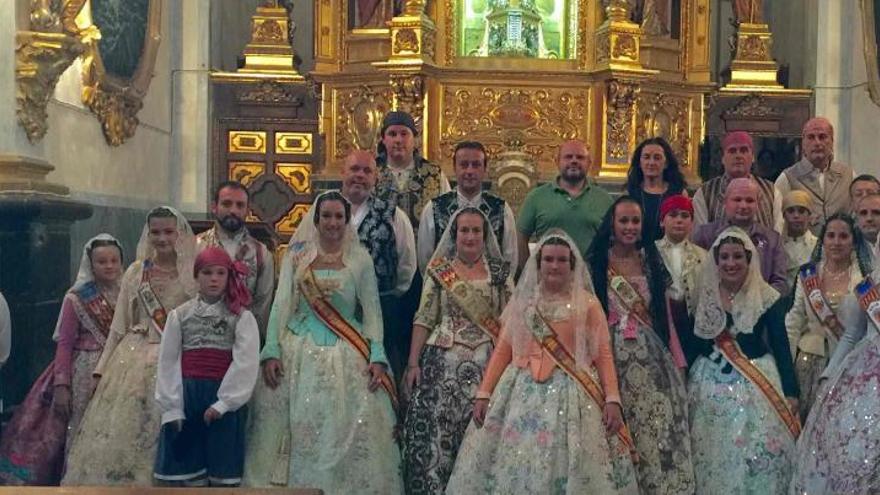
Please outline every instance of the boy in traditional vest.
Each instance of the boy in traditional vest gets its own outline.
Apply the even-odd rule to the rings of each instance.
[[[256,320],[251,312],[244,308],[250,303],[250,295],[244,283],[247,270],[240,262],[234,262],[221,247],[209,247],[200,253],[194,263],[194,273],[200,290],[197,296],[169,313],[160,345],[156,397],[162,411],[162,427],[153,476],[162,483],[189,486],[236,486],[240,484],[244,458],[245,405],[250,398],[258,376],[259,364],[259,333]]]
[[[816,236],[809,230],[812,220],[812,214],[813,203],[809,194],[803,191],[795,190],[786,194],[783,201],[783,216],[784,220],[783,239],[783,246],[788,258],[787,276],[790,287],[794,287],[795,280],[800,267],[809,261],[817,241]]]

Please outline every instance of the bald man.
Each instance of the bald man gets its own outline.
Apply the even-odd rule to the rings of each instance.
[[[808,121],[804,126],[802,132],[802,159],[784,171],[775,182],[776,194],[784,197],[789,191],[796,190],[804,191],[810,195],[812,202],[812,218],[810,228],[813,233],[818,235],[827,218],[838,212],[848,212],[850,208],[849,187],[853,179],[853,169],[845,164],[833,161],[834,128],[826,118],[816,117]]]
[[[379,174],[373,153],[363,150],[354,150],[346,157],[343,167],[341,194],[352,203],[350,224],[373,259],[384,322],[384,343],[387,356],[395,376],[400,376],[408,354],[413,308],[411,313],[403,310],[405,305],[401,302],[410,287],[417,267],[416,248],[413,228],[405,212],[391,203],[373,195]],[[313,221],[313,211],[303,217],[304,225]]]
[[[576,243],[582,255],[586,253],[600,223],[613,200],[607,192],[587,177],[592,163],[589,149],[583,141],[572,140],[561,144],[558,154],[558,162],[559,174],[555,180],[532,189],[526,197],[519,214],[517,224],[519,243],[518,254],[521,268],[529,256],[528,240],[538,238],[550,229],[558,228],[566,232]]]
[[[784,297],[788,296],[789,287],[786,274],[788,262],[781,236],[775,231],[756,222],[759,203],[759,186],[755,181],[749,178],[732,179],[727,187],[724,197],[724,218],[698,227],[693,234],[693,242],[708,251],[718,235],[731,225],[738,226],[748,233],[759,253],[761,272],[765,280]]]

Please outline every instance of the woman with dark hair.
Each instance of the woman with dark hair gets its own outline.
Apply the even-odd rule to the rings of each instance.
[[[795,368],[800,390],[800,415],[804,421],[816,397],[819,380],[845,329],[838,318],[838,309],[844,296],[851,293],[859,281],[871,273],[869,255],[856,248],[863,246],[861,231],[856,228],[852,217],[844,213],[837,213],[828,218],[821,231],[820,236],[809,262],[803,265],[798,271],[793,304],[785,319],[791,353],[795,360]]]
[[[669,322],[667,308],[667,290],[671,282],[654,242],[642,240],[642,209],[638,201],[627,195],[616,200],[604,218],[590,248],[588,259],[597,297],[606,312],[613,345],[615,364],[618,371],[624,416],[632,432],[639,458],[637,468],[640,490],[650,494],[694,494],[694,476],[691,460],[691,445],[688,432],[686,392],[683,369],[687,366],[675,330]]]
[[[57,343],[55,358],[35,383],[4,429],[0,445],[0,485],[56,485],[61,480],[65,452],[69,450],[70,444],[91,398],[94,387],[92,375],[109,332],[119,292],[122,273],[122,249],[118,240],[108,234],[99,234],[85,244],[76,280],[64,297],[53,338]]]
[[[404,394],[409,397],[403,432],[404,478],[407,494],[442,493],[451,474],[462,438],[471,418],[476,391],[500,332],[498,320],[512,289],[509,266],[504,260],[488,219],[478,208],[466,207],[454,213],[427,267],[420,307],[415,316],[411,349],[403,381]]]
[[[785,309],[779,293],[764,281],[760,269],[760,255],[748,234],[738,227],[729,227],[718,236],[711,247],[699,280],[698,299],[693,330],[682,333],[683,342],[694,363],[690,370],[689,399],[690,436],[693,448],[693,463],[698,494],[743,493],[786,494],[790,478],[794,443],[800,430],[797,414],[798,388],[783,322]]]
[[[301,226],[293,236],[282,261],[278,287],[270,315],[265,346],[261,351],[262,372],[249,407],[249,426],[246,440],[243,485],[260,487],[279,486],[302,486],[318,488],[327,493],[403,493],[400,454],[393,437],[397,392],[388,370],[383,343],[382,317],[373,261],[350,227],[351,206],[338,191],[320,194],[314,203],[314,223]]]
[[[93,372],[98,384],[78,431],[74,436],[62,485],[152,485],[161,412],[155,400],[155,390],[159,348],[166,317],[169,312],[195,295],[195,281],[193,277],[195,238],[186,219],[172,207],[162,206],[149,211],[137,249],[137,259],[123,274],[117,306],[101,356]]]
[[[652,242],[662,237],[659,214],[661,202],[668,197],[682,194],[687,195],[687,186],[678,161],[668,142],[663,137],[654,137],[642,141],[634,151],[627,177],[626,188],[627,194],[639,203],[644,214],[642,225],[642,239],[646,242]]]

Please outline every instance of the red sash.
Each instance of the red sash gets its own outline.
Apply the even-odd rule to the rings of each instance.
[[[821,290],[821,286],[816,266],[812,263],[804,266],[800,272],[803,290],[810,307],[818,319],[832,336],[839,340],[843,333],[843,327]]]
[[[164,331],[164,327],[167,319],[167,312],[159,299],[156,295],[150,283],[152,264],[148,259],[143,262],[142,277],[141,282],[137,290],[139,298],[151,320],[155,330],[161,335]]]
[[[500,334],[500,324],[495,316],[491,303],[483,297],[466,281],[460,278],[453,265],[447,258],[436,258],[427,268],[427,273],[445,290],[449,296],[462,310],[471,322],[492,338],[494,343]]]
[[[577,367],[575,359],[559,340],[558,336],[555,331],[540,312],[536,312],[538,316],[536,323],[544,327],[542,334],[533,330],[532,335],[560,368],[581,387],[581,388],[596,404],[601,411],[606,403],[604,393],[600,386],[587,372]],[[633,441],[627,426],[624,423],[616,433],[622,444],[628,450],[633,462],[637,464],[639,457]]]
[[[313,271],[309,269],[299,285],[300,290],[314,312],[324,324],[334,332],[337,336],[350,344],[364,359],[368,364],[370,361],[370,347],[369,343],[336,309],[332,304],[327,301],[317,284]],[[390,400],[395,411],[398,411],[399,403],[394,383],[389,373],[384,373],[381,379],[381,384],[388,394]]]
[[[114,306],[109,303],[93,281],[84,285],[74,293],[78,300],[82,309],[86,314],[94,323],[94,330],[91,325],[85,325],[97,342],[103,345],[110,330],[114,314]]]
[[[714,339],[717,347],[731,365],[757,387],[770,403],[776,413],[788,429],[793,438],[797,439],[801,431],[801,427],[798,417],[792,411],[784,398],[757,367],[755,367],[741,351],[735,340],[728,331],[724,330]]]

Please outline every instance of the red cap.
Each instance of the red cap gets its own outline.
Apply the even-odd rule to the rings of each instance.
[[[248,267],[240,261],[233,261],[226,251],[219,247],[214,246],[207,248],[199,253],[194,262],[194,273],[196,277],[202,268],[208,266],[222,266],[228,269],[228,275],[225,298],[229,310],[236,315],[240,314],[243,307],[249,306],[251,302],[251,295],[244,281],[248,273]]]
[[[660,205],[660,221],[662,222],[667,214],[674,210],[683,210],[688,211],[692,216],[694,212],[692,200],[686,196],[682,195],[674,195],[666,198]]]

